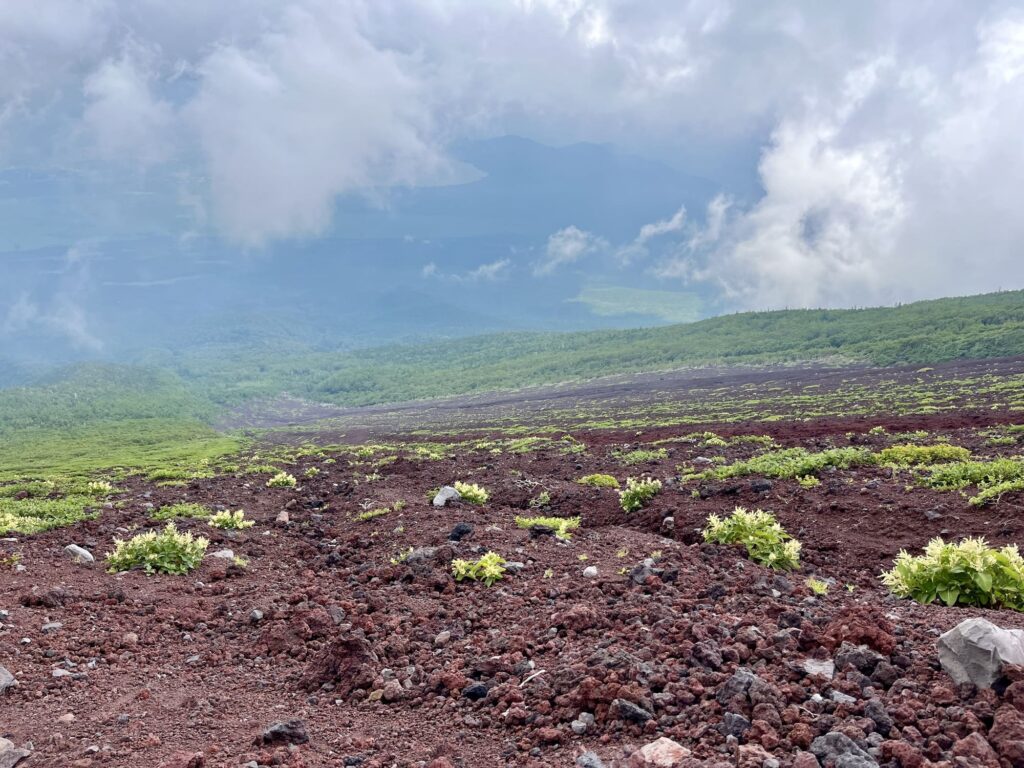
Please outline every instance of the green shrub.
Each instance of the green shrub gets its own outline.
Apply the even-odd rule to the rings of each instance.
[[[899,553],[891,570],[883,574],[882,581],[898,597],[908,597],[924,604],[930,604],[939,599],[947,605],[964,605],[1024,610],[1024,562],[1014,544],[1000,549],[989,548],[983,538],[967,538],[958,544],[947,543],[940,537],[929,542],[921,556],[913,556],[903,550]]]
[[[940,490],[959,490],[972,485],[985,488],[1010,481],[1024,478],[1024,461],[1017,459],[1002,458],[989,461],[966,461],[937,466],[931,469],[924,483],[928,486]]]
[[[607,474],[591,474],[580,478],[575,482],[584,485],[601,488],[619,488],[619,483],[615,477]]]
[[[159,521],[188,518],[197,519],[205,519],[209,518],[211,514],[211,510],[200,504],[183,502],[162,507],[154,511],[151,515],[152,519]]]
[[[725,479],[753,475],[783,479],[815,475],[825,468],[833,467],[842,469],[875,463],[875,456],[868,448],[839,448],[813,453],[800,447],[763,453],[750,459],[710,469],[700,473],[684,475],[683,480],[702,479]]]
[[[106,481],[92,481],[87,484],[87,492],[92,495],[97,496],[105,496],[113,492],[113,488],[112,484]]]
[[[273,488],[292,488],[296,487],[297,482],[294,476],[286,472],[281,471],[276,474],[267,481],[266,486]]]
[[[215,514],[209,519],[208,525],[215,528],[225,530],[240,530],[249,528],[254,526],[255,522],[251,520],[246,520],[242,509],[234,512],[226,511],[222,511]]]
[[[743,508],[736,508],[730,516],[724,519],[714,514],[709,516],[703,535],[705,541],[722,544],[741,544],[746,548],[749,558],[755,562],[775,569],[790,570],[799,567],[800,543],[789,535],[770,513],[759,510],[749,512]]]
[[[489,551],[476,561],[470,561],[462,559],[456,559],[452,561],[452,572],[456,580],[461,582],[465,579],[484,582],[485,586],[490,586],[496,581],[501,579],[506,571],[504,567],[506,561],[499,553]]]
[[[152,531],[138,535],[128,540],[114,539],[114,551],[110,553],[106,557],[110,572],[119,572],[140,568],[148,574],[160,573],[180,575],[194,570],[201,562],[209,542],[206,538],[200,537],[196,538],[190,533],[177,531],[172,521],[160,533]]]
[[[884,449],[877,454],[879,462],[887,465],[892,464],[900,466],[920,466],[952,462],[961,462],[970,459],[970,451],[962,447],[945,444],[923,446],[908,444],[890,446]]]
[[[488,492],[482,487],[476,484],[466,483],[457,480],[453,485],[455,489],[459,492],[463,500],[473,504],[481,505],[487,502],[489,498]]]
[[[648,478],[635,478],[631,477],[627,478],[626,489],[619,491],[621,508],[628,513],[636,511],[642,508],[655,496],[660,492],[662,485],[660,480]]]
[[[668,458],[667,449],[663,448],[657,449],[639,449],[627,452],[614,452],[613,455],[624,464],[630,466],[663,459]]]
[[[529,504],[530,507],[535,509],[547,507],[551,504],[551,497],[549,492],[545,490],[540,493],[536,496],[530,499]]]
[[[318,476],[321,472],[321,470],[315,467],[310,467],[302,474],[307,478],[314,478]]]
[[[821,596],[827,595],[829,591],[829,586],[827,582],[810,576],[805,583],[808,588],[814,595]]]
[[[537,516],[533,517],[517,516],[515,519],[516,525],[520,528],[528,529],[537,526],[542,526],[554,530],[555,536],[561,539],[566,540],[570,539],[573,531],[579,528],[581,521],[581,517],[563,518],[544,516]]]
[[[367,522],[369,521],[385,515],[389,513],[391,509],[385,508],[376,508],[374,509],[366,510],[356,515],[355,520],[362,522]]]
[[[809,489],[819,486],[821,482],[818,478],[812,475],[806,475],[804,476],[797,477],[797,482],[801,487]]]
[[[1007,493],[1019,491],[1024,491],[1024,477],[1019,479],[1007,481],[988,486],[978,492],[979,493],[969,499],[969,503],[975,506],[983,506],[993,501],[998,502],[1002,496]]]
[[[74,524],[83,520],[96,517],[98,513],[93,511],[92,505],[96,503],[95,498],[88,495],[71,495],[56,499],[29,497],[24,499],[0,498],[0,535],[13,532],[27,534],[37,533]]]

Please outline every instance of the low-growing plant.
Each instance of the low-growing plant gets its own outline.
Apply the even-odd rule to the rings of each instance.
[[[294,488],[297,484],[296,478],[287,472],[281,471],[276,474],[267,481],[266,486],[272,488]]]
[[[1019,491],[1024,491],[1024,478],[1019,478],[1014,480],[1010,480],[985,487],[977,494],[969,499],[970,504],[976,506],[983,506],[991,502],[998,502],[1004,494]]]
[[[1007,458],[1000,458],[989,461],[965,461],[936,466],[931,468],[924,482],[927,486],[940,490],[959,490],[975,484],[981,489],[1024,478],[1024,460]]]
[[[661,480],[648,478],[635,478],[631,477],[627,479],[625,489],[619,491],[621,509],[628,513],[636,511],[642,508],[655,496],[660,492],[662,485]]]
[[[405,549],[400,551],[394,556],[390,558],[390,563],[393,565],[398,565],[406,562],[414,550],[414,547],[410,546]]]
[[[643,463],[664,459],[668,456],[667,449],[662,448],[656,449],[639,449],[626,452],[613,452],[613,455],[624,464],[631,466]]]
[[[778,570],[792,570],[799,566],[800,543],[787,533],[771,513],[760,510],[750,512],[738,506],[730,516],[724,518],[711,514],[702,535],[705,541],[722,544],[742,544],[746,549],[749,558],[755,562]]]
[[[92,481],[87,484],[87,492],[96,496],[104,496],[110,494],[113,490],[112,484],[106,481]]]
[[[314,478],[321,474],[321,470],[316,467],[308,467],[303,474],[305,478]]]
[[[30,497],[22,499],[0,498],[0,535],[11,532],[32,534],[70,525],[99,515],[93,506],[96,502],[95,497],[88,495],[71,495],[60,498],[34,498]]]
[[[489,498],[489,494],[484,488],[477,484],[473,483],[467,483],[460,481],[456,481],[453,485],[455,489],[459,492],[463,500],[473,504],[481,505],[486,503]]]
[[[747,460],[712,468],[703,472],[686,474],[682,478],[684,482],[695,479],[715,479],[719,480],[752,475],[783,479],[816,475],[824,469],[831,467],[842,469],[875,463],[875,455],[868,448],[836,448],[814,453],[800,447],[762,453]]]
[[[807,587],[814,595],[821,596],[827,595],[829,591],[829,586],[827,582],[810,576],[805,583]]]
[[[540,516],[532,517],[517,516],[515,519],[516,525],[520,528],[528,529],[536,526],[540,526],[552,529],[556,537],[565,540],[570,539],[573,531],[579,528],[581,521],[581,517],[564,518]]]
[[[801,487],[809,489],[819,486],[821,482],[815,475],[805,475],[803,476],[797,477],[797,482]]]
[[[537,509],[550,506],[551,502],[551,497],[549,492],[545,490],[540,493],[536,496],[530,499],[529,504],[529,508]]]
[[[384,516],[390,512],[390,508],[376,508],[363,511],[355,516],[356,521],[365,522]]]
[[[195,519],[207,519],[211,514],[211,510],[203,505],[196,503],[181,502],[175,504],[164,506],[157,509],[151,514],[151,519],[159,521],[163,521],[188,518]]]
[[[172,521],[160,532],[152,531],[138,535],[128,540],[114,538],[114,550],[106,555],[110,573],[139,569],[148,574],[160,573],[178,575],[193,571],[201,562],[209,542],[205,537],[194,537],[190,532],[179,532]]]
[[[619,488],[619,483],[615,477],[607,474],[601,474],[592,474],[579,478],[576,482],[579,484],[601,488]]]
[[[882,449],[878,454],[878,460],[880,464],[902,466],[920,466],[967,460],[972,456],[967,448],[945,444],[925,445],[901,444]]]
[[[883,582],[897,597],[908,597],[926,605],[940,600],[947,605],[964,605],[1024,610],[1024,562],[1014,544],[997,549],[989,547],[983,538],[966,538],[959,543],[948,543],[936,537],[925,547],[923,555],[914,556],[902,550],[895,560],[893,568],[882,575]]]
[[[243,510],[232,511],[224,511],[218,512],[209,518],[208,525],[215,528],[225,530],[242,530],[252,527],[255,523],[254,521],[245,519]]]
[[[466,579],[481,581],[488,587],[502,578],[506,571],[505,567],[506,561],[499,553],[489,551],[476,561],[458,559],[452,560],[452,573],[456,580],[460,582]]]

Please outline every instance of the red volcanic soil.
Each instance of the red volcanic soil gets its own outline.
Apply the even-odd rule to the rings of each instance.
[[[910,474],[876,468],[826,472],[815,489],[786,480],[752,485],[750,480],[680,485],[676,468],[702,455],[751,456],[753,445],[715,449],[684,442],[665,443],[668,458],[628,468],[611,455],[610,433],[574,435],[591,446],[586,454],[566,455],[555,446],[520,455],[461,447],[449,458],[427,462],[402,455],[367,483],[372,467],[306,456],[287,469],[299,478],[314,465],[322,472],[293,490],[265,488],[266,475],[225,476],[172,488],[131,480],[98,519],[60,530],[2,541],[0,555],[20,552],[25,570],[0,575],[0,662],[19,682],[0,697],[0,734],[33,750],[24,766],[434,766],[624,766],[641,764],[635,750],[665,736],[691,752],[679,765],[818,766],[809,746],[819,736],[838,733],[864,751],[860,766],[1020,766],[1021,683],[998,693],[955,686],[937,664],[935,637],[964,619],[981,615],[1004,627],[1024,627],[1024,616],[1008,611],[922,606],[889,597],[877,578],[901,547],[918,549],[934,536],[984,535],[996,545],[1024,539],[1020,494],[976,510],[961,495],[921,489]],[[184,500],[244,510],[257,526],[230,535],[191,519],[178,524],[212,539],[204,564],[189,576],[116,575],[71,561],[62,548],[76,542],[101,557],[115,538],[155,526],[149,509]],[[804,547],[800,572],[779,575],[745,560],[740,551],[701,543],[698,533],[709,513],[727,513],[739,505],[771,510]],[[841,421],[759,425],[748,430],[813,450],[850,443],[882,447],[892,441]],[[645,510],[624,514],[614,490],[582,487],[574,480],[593,472],[658,477],[666,486]],[[583,517],[570,543],[514,527],[542,490],[551,496],[546,514]],[[490,549],[521,565],[491,587],[452,579],[450,560],[477,557]],[[939,416],[906,422],[988,456],[1019,449],[987,447],[968,417]],[[435,508],[426,501],[428,490],[459,479],[480,484],[492,494],[487,504]],[[408,505],[365,523],[353,519],[360,511],[404,500]],[[834,583],[826,596],[813,596],[804,584],[810,574]],[[835,663],[835,675],[807,674],[807,660]],[[225,547],[249,561],[245,569],[211,555]],[[413,547],[406,562],[390,561]],[[642,437],[671,437],[662,429]]]

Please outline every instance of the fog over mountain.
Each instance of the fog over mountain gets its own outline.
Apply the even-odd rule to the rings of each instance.
[[[1024,280],[1024,221],[1015,211],[1024,169],[1024,14],[1013,2],[821,3],[631,2],[606,0],[198,2],[40,0],[0,5],[0,342],[0,359],[29,361],[141,356],[148,349],[196,342],[293,343],[339,348],[503,330],[593,328],[674,322],[742,309],[866,305],[1019,287]]]

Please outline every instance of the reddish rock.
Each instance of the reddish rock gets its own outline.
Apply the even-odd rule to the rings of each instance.
[[[979,733],[973,733],[953,744],[952,753],[954,757],[962,758],[965,764],[965,768],[999,768],[999,759],[989,742]]]
[[[667,737],[662,737],[632,753],[629,759],[629,768],[675,768],[679,762],[691,755],[690,751]]]
[[[755,745],[743,745],[738,748],[737,768],[761,768],[765,760],[771,758],[771,754],[759,746]]]
[[[175,752],[167,759],[160,764],[158,768],[204,768],[206,763],[204,754],[201,752],[192,752],[180,750]]]
[[[903,768],[920,768],[925,764],[925,759],[919,749],[904,741],[889,740],[882,743],[880,747],[881,754],[885,759],[894,761]]]
[[[819,761],[812,753],[805,751],[798,751],[794,757],[792,764],[793,768],[821,768]]]
[[[997,710],[992,726],[989,732],[989,741],[1003,761],[1016,768],[1024,766],[1024,714],[1009,705],[1004,705]]]
[[[791,744],[802,749],[808,749],[815,735],[810,726],[805,723],[796,723],[789,731],[787,735]]]

